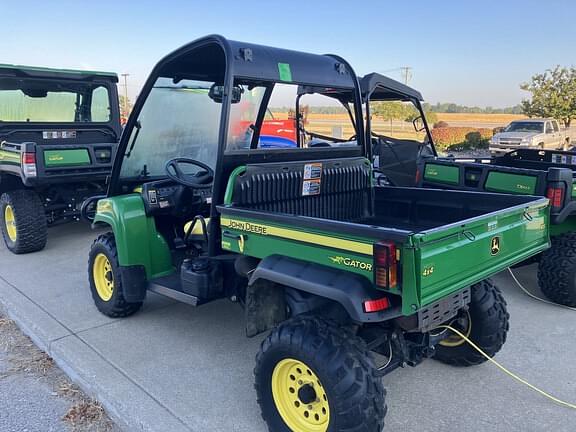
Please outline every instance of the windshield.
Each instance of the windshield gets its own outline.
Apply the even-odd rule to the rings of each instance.
[[[544,123],[540,122],[512,122],[503,132],[543,132]]]
[[[110,118],[110,99],[108,89],[101,84],[38,79],[0,78],[0,121],[8,122],[47,123],[69,123],[108,122]]]
[[[204,163],[215,169],[217,154],[220,117],[222,104],[214,101],[208,94],[213,82],[186,80],[182,80],[175,84],[172,79],[159,78],[148,96],[129,139],[120,174],[122,178],[142,178],[150,176],[165,176],[165,162],[178,157],[187,157]]]

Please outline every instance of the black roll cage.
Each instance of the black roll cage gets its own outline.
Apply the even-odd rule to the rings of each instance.
[[[356,118],[362,118],[362,99],[359,81],[352,67],[342,58],[332,54],[318,55],[269,47],[229,40],[219,35],[209,35],[187,44],[164,57],[153,69],[140,92],[121,138],[110,178],[108,189],[108,196],[116,196],[124,193],[119,180],[120,172],[127,146],[142,109],[157,79],[175,73],[169,68],[192,63],[194,59],[190,57],[195,51],[217,49],[223,56],[224,75],[220,77],[223,86],[222,107],[218,135],[218,148],[210,214],[214,221],[210,226],[209,255],[215,255],[220,251],[217,234],[220,229],[216,206],[222,204],[229,173],[235,166],[249,162],[294,160],[326,158],[326,149],[277,149],[270,151],[255,148],[271,92],[274,83],[283,83],[347,89],[353,92],[353,99]],[[249,150],[226,152],[226,147],[229,124],[232,91],[235,79],[265,82],[271,83],[267,101],[262,101]],[[370,154],[369,144],[364,141],[364,122],[356,122],[358,144],[357,148],[343,149],[330,149],[330,157],[365,156]],[[281,64],[292,66],[294,76],[287,80],[281,74]],[[210,80],[221,72],[219,64],[208,64]]]
[[[115,136],[118,141],[121,134],[119,100],[116,84],[118,79],[112,76],[88,75],[75,75],[57,72],[51,75],[45,72],[40,76],[25,74],[16,74],[12,73],[8,74],[0,67],[0,79],[4,78],[24,81],[29,82],[52,82],[53,84],[64,83],[70,86],[70,91],[74,91],[74,86],[88,85],[93,87],[102,86],[107,90],[110,107],[110,117],[108,121],[104,122],[86,122],[80,121],[81,116],[85,115],[87,110],[89,110],[92,98],[92,94],[77,92],[75,107],[75,122],[20,122],[6,121],[0,122],[0,128],[21,128],[24,124],[27,128],[34,129],[66,127],[75,128],[79,127],[93,129],[97,127],[109,129]],[[84,95],[81,105],[79,102],[79,96]]]
[[[424,127],[428,140],[428,144],[431,146],[434,156],[438,156],[424,111],[421,103],[423,98],[420,92],[408,86],[378,73],[372,73],[361,77],[360,82],[366,113],[366,136],[365,138],[366,142],[370,142],[373,134],[371,130],[371,124],[370,101],[410,101],[417,109],[423,122]]]

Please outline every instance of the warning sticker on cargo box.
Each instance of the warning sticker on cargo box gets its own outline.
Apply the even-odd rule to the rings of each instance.
[[[320,194],[320,185],[321,187],[320,179],[317,179],[313,180],[304,180],[303,182],[302,195],[305,196],[316,195]]]
[[[321,179],[322,169],[322,163],[310,163],[304,165],[304,180]]]

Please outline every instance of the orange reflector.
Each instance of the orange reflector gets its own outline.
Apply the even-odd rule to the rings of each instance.
[[[390,307],[390,303],[388,299],[389,298],[384,297],[376,300],[368,300],[364,302],[364,309],[367,313],[380,311],[386,309]]]

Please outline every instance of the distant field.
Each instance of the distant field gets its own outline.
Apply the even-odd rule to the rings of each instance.
[[[449,126],[460,127],[491,128],[505,126],[512,121],[523,118],[526,116],[510,114],[491,114],[469,113],[437,113],[438,120],[447,122]],[[342,134],[345,139],[354,134],[347,114],[322,114],[310,113],[307,118],[308,122],[306,128],[311,131],[326,135],[331,135],[334,128],[342,127]],[[376,118],[372,120],[372,125],[375,131],[383,134],[394,131],[394,135],[406,135],[406,137],[414,135],[411,124],[400,121],[389,122]],[[272,113],[276,119],[286,119],[288,115],[287,113]]]
[[[450,126],[493,127],[504,126],[514,120],[525,118],[523,115],[507,114],[493,114],[471,113],[437,113],[438,120],[447,122]]]

